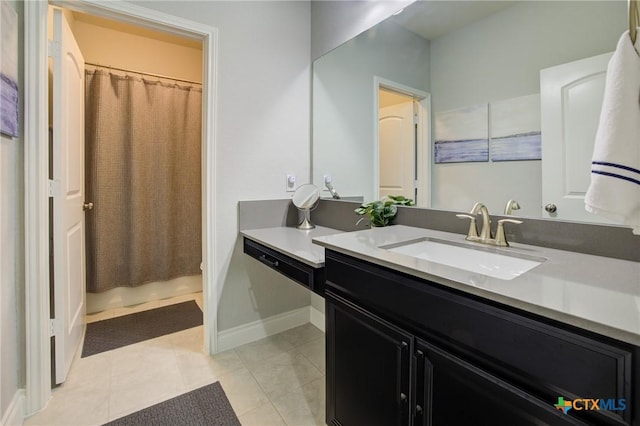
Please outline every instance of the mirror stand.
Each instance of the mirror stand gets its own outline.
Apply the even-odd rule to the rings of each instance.
[[[297,226],[297,229],[306,230],[310,230],[315,228],[315,224],[314,226],[310,221],[310,209],[300,209],[300,211],[304,213],[304,218],[302,222]]]

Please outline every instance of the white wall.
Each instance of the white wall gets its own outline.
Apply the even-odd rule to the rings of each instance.
[[[314,60],[375,25],[416,0],[372,1],[311,1],[311,59]]]
[[[15,138],[0,135],[0,420],[6,416],[7,410],[18,390],[24,386],[25,380],[24,265],[24,185],[23,170],[24,142],[21,137]],[[23,2],[8,0],[18,13],[19,25],[19,84],[21,108],[19,114],[23,117],[23,36]],[[23,135],[22,119],[19,132]]]
[[[384,22],[315,61],[313,67],[313,183],[324,189],[323,176],[330,173],[334,186],[341,196],[364,196],[364,200],[371,200],[375,197],[373,183],[374,165],[374,125],[376,112],[373,108],[374,96],[378,93],[374,88],[374,76],[381,77],[425,92],[429,92],[429,42],[392,22]]]
[[[310,42],[310,6],[308,2],[186,2],[180,1],[142,2],[137,5],[216,27],[219,31],[217,116],[216,133],[217,142],[215,172],[217,182],[214,213],[216,230],[215,255],[217,268],[216,275],[220,292],[218,328],[224,330],[310,304],[309,292],[281,277],[269,277],[266,272],[251,278],[245,267],[246,259],[238,243],[238,200],[289,198],[291,194],[284,191],[286,173],[296,174],[300,184],[309,178],[310,151],[309,144],[310,72],[309,56]]]
[[[494,15],[431,42],[431,82],[432,104],[434,112],[441,111],[520,96],[539,93],[539,73],[541,69],[614,50],[618,39],[626,26],[626,2],[588,2],[520,2]],[[543,203],[541,189],[541,161],[514,161],[516,162],[440,164],[434,165],[432,177],[432,207],[451,210],[470,209],[477,200],[487,204],[492,213],[501,213],[508,198],[515,198],[523,208],[516,215],[539,217]]]

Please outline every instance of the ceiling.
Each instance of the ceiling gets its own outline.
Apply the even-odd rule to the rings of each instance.
[[[486,17],[513,5],[517,1],[487,1],[483,0],[461,1],[435,1],[419,0],[405,8],[403,12],[393,16],[389,19],[428,40],[432,40],[463,27],[468,24]]]

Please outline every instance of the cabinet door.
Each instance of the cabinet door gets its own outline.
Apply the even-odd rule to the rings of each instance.
[[[417,339],[413,359],[415,367],[415,398],[412,402],[414,417],[414,425],[436,426],[463,425],[523,426],[528,425],[583,425],[580,421],[555,409],[552,402],[543,402],[476,367],[432,345]]]
[[[409,379],[411,335],[404,332],[365,311],[334,295],[327,292],[327,424],[349,426],[374,426],[409,425]]]

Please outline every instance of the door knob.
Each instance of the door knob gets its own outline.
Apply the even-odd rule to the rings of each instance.
[[[84,203],[83,206],[83,211],[92,210],[93,208],[93,203],[91,202],[87,203]]]
[[[545,206],[545,210],[550,213],[555,213],[557,210],[557,206],[554,204],[550,203]]]

